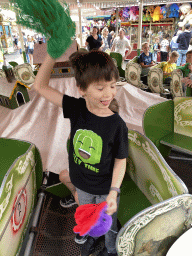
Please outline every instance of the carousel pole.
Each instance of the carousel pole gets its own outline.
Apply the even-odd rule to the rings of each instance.
[[[137,52],[137,56],[139,56],[141,52],[141,44],[142,30],[142,26],[143,10],[143,0],[140,0],[139,9],[139,17],[138,32],[138,39]]]
[[[81,48],[83,44],[82,41],[82,18],[81,13],[82,15],[81,10],[81,5],[78,1],[77,6],[78,4],[78,10],[79,22],[79,26],[80,40],[80,46]]]
[[[26,55],[25,50],[23,36],[21,29],[21,26],[17,24],[19,32],[19,36],[21,44],[22,53],[24,61],[24,63],[27,63]]]
[[[23,35],[21,29],[21,25],[17,24],[18,29],[19,33],[19,40],[20,38],[22,52],[24,63],[27,63],[26,54],[24,44]],[[15,10],[16,14],[16,24],[17,22],[17,10]]]
[[[119,14],[119,9],[117,6],[116,11],[116,26],[115,33],[117,37],[118,35],[118,28]]]
[[[150,20],[150,24],[149,33],[150,31],[149,36],[149,44],[150,46],[151,36],[151,22]]]

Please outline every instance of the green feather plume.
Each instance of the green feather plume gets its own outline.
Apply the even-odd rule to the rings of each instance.
[[[75,34],[75,23],[71,19],[69,9],[66,3],[63,3],[65,7],[62,7],[58,0],[10,0],[11,4],[13,2],[16,9],[17,19],[17,23],[23,26],[36,31],[44,35],[48,39],[47,50],[50,56],[57,58],[61,56],[72,43],[71,39]]]

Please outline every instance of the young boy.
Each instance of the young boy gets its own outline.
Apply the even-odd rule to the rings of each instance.
[[[112,59],[108,54],[98,51],[93,51],[86,53],[80,53],[71,57],[71,61],[75,74],[78,90],[83,98],[78,99],[64,95],[49,86],[50,73],[56,61],[47,55],[35,79],[34,87],[41,95],[54,104],[63,108],[64,118],[69,118],[71,123],[71,131],[69,155],[69,169],[70,179],[75,188],[78,195],[79,204],[90,204],[106,201],[108,205],[107,214],[112,215],[113,222],[110,230],[105,236],[105,243],[107,251],[105,249],[101,255],[117,255],[115,243],[117,234],[117,211],[119,203],[119,199],[120,187],[125,173],[126,161],[128,154],[128,130],[125,123],[117,113],[114,114],[109,108],[110,103],[114,98],[116,94],[116,82],[119,76],[117,69]],[[95,243],[95,239],[91,238],[82,246],[81,256],[88,255]]]
[[[142,47],[143,53],[141,54],[140,55],[138,59],[138,63],[141,65],[142,69],[141,78],[144,84],[147,84],[147,76],[150,69],[150,67],[154,66],[155,64],[153,58],[153,56],[151,52],[149,52],[149,44],[148,42],[144,42],[142,45]]]
[[[162,62],[157,65],[157,67],[161,68],[163,71],[163,83],[166,84],[170,84],[171,78],[171,74],[174,69],[176,69],[176,62],[179,56],[178,52],[174,51],[172,52],[171,53],[169,59],[167,62]]]

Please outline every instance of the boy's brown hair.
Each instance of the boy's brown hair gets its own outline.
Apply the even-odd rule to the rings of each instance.
[[[142,44],[142,49],[147,43],[149,47],[149,42],[145,42],[143,43]]]
[[[82,91],[86,91],[87,87],[88,89],[89,84],[100,81],[110,81],[114,79],[117,81],[119,78],[119,73],[117,68],[112,58],[107,53],[96,50],[93,50],[89,52],[78,51],[72,54],[69,58],[73,69],[74,69],[77,85]]]
[[[192,54],[192,50],[191,50],[187,52],[186,55],[191,54]]]
[[[170,57],[179,57],[179,53],[177,51],[173,51],[172,53],[171,51]]]

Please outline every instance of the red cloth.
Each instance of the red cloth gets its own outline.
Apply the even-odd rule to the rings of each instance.
[[[100,217],[100,213],[105,206],[106,206],[107,202],[106,201],[98,204],[87,204],[79,206],[76,210],[75,216],[75,220],[77,224],[78,225],[74,227],[73,231],[76,233],[80,233],[80,236],[82,236],[86,235],[97,222],[98,221]]]

